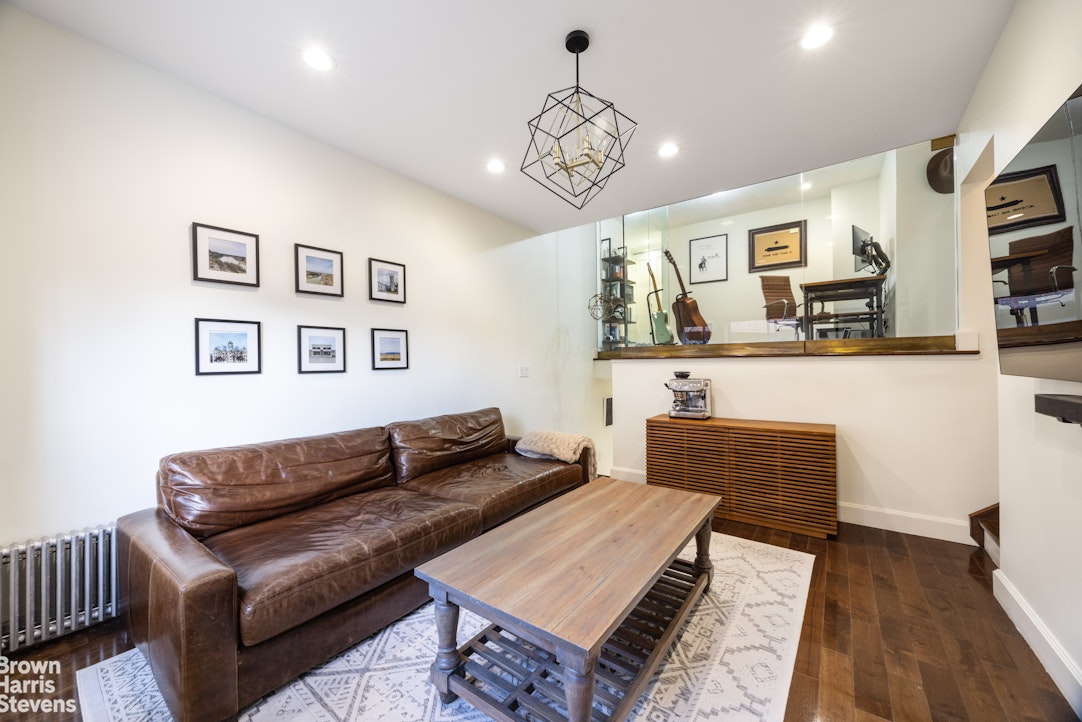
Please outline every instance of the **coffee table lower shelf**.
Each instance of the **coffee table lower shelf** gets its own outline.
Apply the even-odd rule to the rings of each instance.
[[[607,641],[595,666],[594,701],[590,719],[597,722],[621,722],[629,714],[693,608],[709,583],[709,573],[697,573],[691,562],[676,559]],[[494,719],[564,722],[568,719],[562,669],[554,655],[516,633],[492,624],[459,649],[465,660],[448,680],[451,691]]]

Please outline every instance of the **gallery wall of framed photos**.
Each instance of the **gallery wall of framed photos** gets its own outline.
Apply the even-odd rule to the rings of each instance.
[[[191,227],[192,281],[199,285],[220,284],[258,289],[260,285],[260,236],[254,233],[194,222]],[[195,319],[195,372],[196,376],[259,374],[263,368],[263,321],[201,318]],[[322,296],[333,302],[344,302],[346,297],[344,252],[300,243],[293,243],[293,276],[295,293]],[[313,324],[296,326],[296,366],[298,374],[347,373],[346,327]],[[406,264],[368,257],[367,262],[368,302],[406,304]],[[408,331],[404,329],[370,328],[371,370],[409,369]]]

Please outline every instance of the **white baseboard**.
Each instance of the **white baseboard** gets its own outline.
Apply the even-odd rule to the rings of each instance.
[[[1077,662],[1073,660],[1040,618],[1000,568],[993,573],[993,587],[995,597],[1018,629],[1078,717],[1082,720],[1082,670]]]
[[[645,471],[627,468],[615,467],[610,468],[610,476],[616,479],[634,482],[643,484],[647,483],[646,475]]]
[[[969,536],[969,520],[960,520],[913,513],[842,502],[839,506],[839,520],[843,522],[932,538],[975,546],[976,542]]]

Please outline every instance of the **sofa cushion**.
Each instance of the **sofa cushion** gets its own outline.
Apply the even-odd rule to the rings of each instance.
[[[366,490],[395,485],[386,430],[378,427],[317,436],[174,454],[161,459],[158,475],[158,503],[173,520],[198,539]]]
[[[468,503],[480,507],[484,530],[489,529],[517,514],[564,491],[571,489],[582,482],[582,470],[578,464],[568,464],[558,460],[529,458],[506,452],[488,456],[431,472],[415,478],[403,485],[403,488]]]
[[[469,413],[438,416],[420,420],[394,423],[387,426],[393,451],[393,456],[399,484],[427,473],[495,453],[507,451],[508,445],[499,408],[487,408]]]
[[[243,645],[252,646],[299,625],[390,580],[480,534],[481,514],[475,506],[390,486],[355,495],[210,537],[204,543],[216,556],[236,571],[239,591],[239,631]]]

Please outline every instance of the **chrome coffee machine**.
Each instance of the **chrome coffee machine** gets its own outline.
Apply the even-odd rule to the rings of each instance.
[[[689,378],[691,372],[683,371],[677,371],[674,378],[664,384],[674,395],[674,400],[668,413],[670,417],[705,419],[711,417],[710,379]]]

